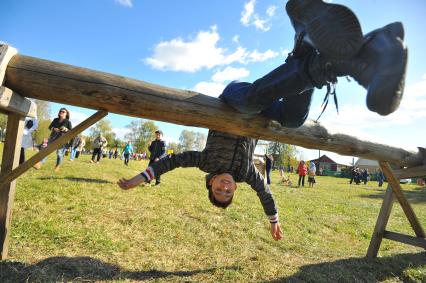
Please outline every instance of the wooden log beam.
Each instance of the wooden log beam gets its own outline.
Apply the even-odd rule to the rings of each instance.
[[[0,111],[8,113],[14,113],[22,116],[35,117],[37,113],[35,112],[37,111],[36,104],[27,98],[23,97],[9,89],[2,86],[0,86]]]
[[[426,176],[426,165],[422,165],[424,166],[420,166],[414,167],[401,169],[397,170],[394,170],[394,174],[397,179],[413,178],[424,177]]]
[[[303,126],[297,129],[291,129],[283,128],[277,123],[258,115],[250,115],[238,113],[223,103],[218,99],[195,92],[170,88],[128,78],[64,64],[16,54],[10,61],[7,68],[4,85],[24,96],[60,103],[95,109],[102,109],[106,111],[129,116],[145,118],[190,126],[202,127],[254,138],[277,141],[301,146],[306,148],[326,150],[349,156],[357,156],[369,159],[386,161],[403,166],[409,167],[423,165],[424,158],[420,152],[413,152],[391,146],[364,141],[348,135],[330,133],[318,123],[308,122]]]

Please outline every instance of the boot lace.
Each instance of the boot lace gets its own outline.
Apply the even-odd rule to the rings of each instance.
[[[338,115],[339,113],[338,102],[336,90],[337,82],[337,78],[336,73],[335,75],[333,71],[332,64],[328,62],[324,64],[324,67],[322,71],[324,75],[325,79],[325,84],[327,88],[327,91],[324,97],[322,104],[321,103],[322,110],[316,121],[317,123],[327,107],[329,102],[330,96],[332,96],[336,109]]]
[[[321,105],[322,109],[321,113],[320,114],[316,120],[317,123],[318,121],[324,112],[326,108],[328,105],[330,96],[333,96],[334,103],[336,108],[337,114],[339,114],[338,103],[337,95],[336,90],[337,81],[335,82],[328,82],[326,86],[327,87],[327,91],[325,96]]]

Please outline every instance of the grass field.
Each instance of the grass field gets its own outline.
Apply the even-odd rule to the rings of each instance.
[[[386,187],[379,189],[375,181],[365,185],[349,185],[347,179],[318,176],[315,188],[291,188],[280,185],[277,170],[272,173],[272,189],[279,207],[284,240],[277,242],[270,237],[267,221],[256,195],[247,185],[240,184],[233,204],[225,211],[214,207],[208,202],[203,173],[197,169],[178,169],[163,176],[161,187],[144,186],[130,191],[122,191],[114,184],[120,176],[131,177],[146,167],[146,161],[131,161],[128,168],[121,161],[104,159],[100,164],[90,164],[87,154],[73,162],[66,160],[59,173],[53,173],[55,155],[51,155],[42,170],[30,170],[18,179],[9,244],[9,259],[0,263],[0,282],[54,282],[58,281],[91,282],[129,282],[147,280],[163,282],[395,282],[426,282],[426,253],[422,249],[386,240],[382,243],[379,259],[367,260],[365,256]],[[406,194],[423,226],[426,227],[426,189],[411,185],[403,185]],[[399,205],[395,203],[387,230],[413,235],[412,230]],[[294,183],[297,175],[291,175]]]

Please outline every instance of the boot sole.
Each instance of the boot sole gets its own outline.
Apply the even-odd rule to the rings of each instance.
[[[392,113],[398,109],[402,98],[404,89],[408,52],[402,41],[404,37],[404,29],[402,23],[396,22],[398,23],[393,23],[383,28],[390,38],[393,38],[398,41],[398,48],[390,55],[394,60],[382,67],[384,70],[370,87],[367,97],[367,105],[368,109],[384,116]]]
[[[363,36],[360,24],[355,14],[348,8],[342,5],[325,3],[320,0],[289,0],[286,5],[286,10],[289,16],[296,21],[304,26],[308,35],[315,47],[322,53],[332,58],[339,59],[347,59],[357,55],[363,44]]]

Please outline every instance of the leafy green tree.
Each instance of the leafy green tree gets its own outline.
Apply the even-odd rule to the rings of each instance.
[[[207,137],[207,135],[203,133],[199,132],[197,132],[195,136],[195,144],[194,146],[196,151],[201,151],[205,148]]]
[[[125,142],[128,141],[132,142],[135,152],[148,152],[148,148],[151,142],[151,141],[155,139],[155,131],[159,129],[154,122],[149,120],[140,119],[138,120],[133,120],[130,124],[126,126],[130,131],[129,133],[125,135]]]
[[[180,144],[176,142],[169,142],[167,145],[167,149],[169,150],[173,150],[173,153],[177,154],[178,153],[182,153],[182,150]]]
[[[183,130],[180,135],[179,140],[181,146],[181,150],[184,151],[188,151],[193,150],[195,149],[196,141],[196,134],[194,131],[184,130]]]
[[[113,131],[111,126],[111,122],[108,120],[102,120],[98,122],[95,125],[89,129],[90,133],[89,135],[91,140],[92,141],[101,134],[105,137],[108,142],[108,146],[112,146],[111,145],[114,141],[116,139],[116,135]]]
[[[270,142],[268,146],[268,151],[267,149],[268,154],[272,154],[274,157],[274,164],[277,165],[287,166],[289,165],[295,167],[297,167],[298,163],[297,156],[296,158],[297,152],[296,147],[293,145],[286,144],[277,142]]]

